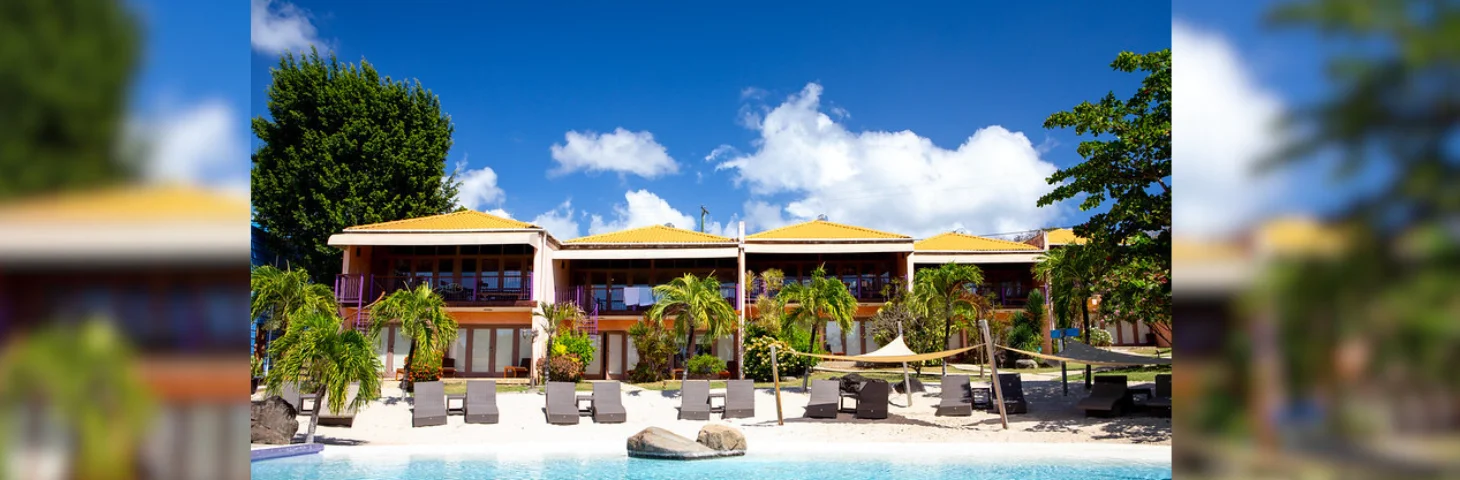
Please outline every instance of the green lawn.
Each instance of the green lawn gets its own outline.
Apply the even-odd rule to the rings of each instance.
[[[1151,367],[1134,367],[1124,368],[1095,372],[1094,376],[1109,375],[1123,375],[1127,376],[1128,381],[1132,383],[1139,382],[1154,382],[1156,374],[1170,374],[1172,370],[1171,366],[1155,366]],[[1083,369],[1079,375],[1071,374],[1070,381],[1073,382],[1077,380],[1084,381]]]

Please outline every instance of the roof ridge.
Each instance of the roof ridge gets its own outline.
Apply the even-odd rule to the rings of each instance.
[[[776,232],[798,227],[819,223],[853,230],[898,238],[910,239],[910,236],[897,233],[882,231],[866,227],[833,222],[828,220],[816,219],[811,220],[784,226],[773,229],[760,232],[747,236],[747,238],[762,236]]]
[[[467,209],[439,214],[428,215],[360,225],[350,226],[344,230],[349,230],[369,228],[375,228],[422,220],[430,218],[447,217],[462,215],[468,215],[484,217],[488,219],[499,221],[510,224],[516,224],[522,228],[537,228],[537,226],[527,222],[523,222],[515,219],[507,218],[471,209]]]
[[[639,227],[628,228],[611,232],[590,235],[576,238],[564,241],[567,243],[593,243],[591,241],[617,235],[622,235],[628,233],[649,230],[667,230],[673,233],[682,235],[686,234],[698,237],[707,240],[711,240],[721,242],[729,242],[734,240],[732,238],[686,229],[657,224],[652,224]],[[623,242],[626,243],[657,243],[655,242]]]

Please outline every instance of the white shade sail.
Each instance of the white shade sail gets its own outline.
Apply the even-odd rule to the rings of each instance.
[[[951,350],[921,354],[914,352],[907,347],[902,337],[899,336],[884,346],[872,352],[866,354],[854,356],[845,356],[807,353],[791,351],[788,353],[824,359],[876,363],[891,363],[914,362],[938,359],[955,355],[981,347],[983,345],[978,345]]]

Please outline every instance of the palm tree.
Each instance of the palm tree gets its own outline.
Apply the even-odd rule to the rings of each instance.
[[[945,327],[944,333],[945,349],[949,345],[955,314],[960,311],[968,311],[976,316],[985,312],[979,312],[975,303],[978,297],[972,291],[983,281],[982,272],[977,266],[966,264],[948,263],[937,268],[917,271],[915,275],[911,302],[915,312],[936,319],[942,319]],[[942,364],[942,374],[947,375],[947,361]]]
[[[582,308],[575,302],[550,303],[546,302],[539,302],[537,315],[544,317],[545,321],[540,333],[545,337],[547,346],[544,364],[544,370],[542,374],[545,379],[550,379],[548,371],[551,367],[551,358],[553,341],[560,331],[581,328],[586,315]],[[532,381],[537,381],[535,376]]]
[[[1090,344],[1090,325],[1088,307],[1088,302],[1093,294],[1093,285],[1099,277],[1096,260],[1085,245],[1069,245],[1064,247],[1048,251],[1041,260],[1032,267],[1033,272],[1039,280],[1049,286],[1052,312],[1061,328],[1068,328],[1077,306],[1083,318],[1085,343]],[[1088,388],[1090,382],[1091,368],[1087,364],[1086,379]]]
[[[697,329],[705,330],[707,340],[716,339],[734,333],[738,318],[734,307],[721,295],[720,284],[713,273],[702,278],[689,274],[673,279],[666,284],[653,287],[653,292],[659,298],[648,312],[648,316],[655,321],[660,321],[669,316],[673,316],[675,332],[686,336],[686,362],[691,357],[694,350],[694,336]]]
[[[312,385],[319,400],[332,411],[362,408],[379,396],[381,362],[374,352],[377,331],[366,334],[352,328],[347,328],[337,312],[312,311],[294,315],[284,334],[274,342],[269,351],[276,364],[265,376],[268,395],[279,395],[284,384]],[[318,417],[322,408],[318,406],[312,412],[305,441],[313,444]],[[350,384],[359,384],[354,399],[346,399]]]
[[[823,265],[814,270],[809,283],[805,284],[794,282],[786,284],[778,295],[784,298],[785,303],[796,305],[785,319],[788,324],[803,328],[810,328],[813,349],[824,343],[824,325],[827,320],[835,321],[843,332],[850,329],[856,312],[857,300],[850,292],[845,284],[835,277],[826,277]]]
[[[773,335],[778,335],[784,315],[785,300],[774,293],[781,291],[784,284],[784,273],[780,270],[771,268],[763,271],[758,275],[753,272],[747,272],[746,294],[747,298],[754,296],[754,304],[757,314],[756,323]],[[762,291],[756,296],[753,286],[758,278],[762,285]]]
[[[378,337],[380,331],[390,322],[399,322],[404,335],[411,340],[406,366],[408,386],[413,365],[418,361],[418,349],[425,349],[427,361],[438,361],[458,336],[457,323],[444,309],[445,301],[426,282],[414,288],[394,291],[371,307],[370,337]]]
[[[328,286],[312,282],[308,273],[303,269],[293,269],[281,270],[275,267],[266,265],[253,268],[250,277],[250,285],[252,293],[250,319],[265,318],[264,323],[256,330],[254,357],[262,359],[266,352],[265,345],[266,332],[286,329],[291,316],[300,312],[315,311],[337,311],[334,294]]]
[[[145,438],[157,400],[142,378],[132,350],[110,321],[91,319],[81,324],[51,327],[31,335],[15,338],[0,350],[0,408],[8,413],[0,416],[0,431],[11,432],[8,422],[26,406],[35,406],[38,399],[52,419],[63,427],[71,444],[70,469],[72,478],[138,478],[137,452]],[[5,443],[12,435],[0,435],[0,451],[11,452]],[[12,472],[4,459],[0,461],[0,468]]]

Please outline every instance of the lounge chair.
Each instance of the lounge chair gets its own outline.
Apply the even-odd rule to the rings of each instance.
[[[546,416],[549,424],[570,425],[579,423],[579,415],[574,384],[567,382],[548,382],[546,388]]]
[[[1027,413],[1028,405],[1022,390],[1022,381],[1019,373],[1000,373],[998,377],[1000,384],[1000,393],[1003,399],[1006,414],[1022,414]]]
[[[318,425],[337,426],[351,427],[357,410],[347,405],[355,399],[360,389],[358,383],[352,383],[347,387],[347,391],[345,399],[346,407],[342,413],[327,409],[327,397],[321,395],[315,403],[314,408],[322,409],[318,416]]]
[[[1171,374],[1158,374],[1155,378],[1155,383],[1154,394],[1143,402],[1142,405],[1149,410],[1168,416],[1170,415],[1172,406],[1171,399]]]
[[[446,425],[448,415],[443,383],[438,381],[418,382],[414,384],[412,426],[417,427]]]
[[[610,382],[597,382],[593,384],[591,411],[595,423],[624,423],[626,419],[626,411],[621,400],[620,383],[616,381]]]
[[[836,418],[839,406],[839,398],[840,382],[832,380],[812,380],[811,385],[810,399],[806,408],[805,416],[809,418]]]
[[[1128,390],[1125,384],[1109,382],[1095,382],[1092,386],[1091,394],[1078,402],[1077,407],[1084,411],[1086,416],[1099,415],[1118,416],[1123,413],[1128,396]]]
[[[936,407],[935,416],[972,416],[972,397],[970,380],[968,375],[945,375],[941,381],[940,403]]]
[[[278,396],[284,401],[294,407],[297,414],[303,414],[303,406],[301,400],[301,395],[296,384],[285,383],[281,388]]]
[[[865,419],[886,419],[888,415],[888,410],[890,390],[890,384],[883,380],[870,380],[862,384],[857,394],[857,403],[855,417]]]
[[[752,380],[729,380],[727,384],[727,393],[721,419],[736,418],[749,418],[754,417],[755,408],[754,385]]]
[[[681,401],[679,420],[709,420],[711,412],[709,400],[709,380],[694,380],[686,381],[681,392]]]
[[[496,386],[494,380],[473,380],[467,382],[467,390],[464,405],[464,423],[489,424],[496,424],[499,420],[499,412],[496,400]]]

